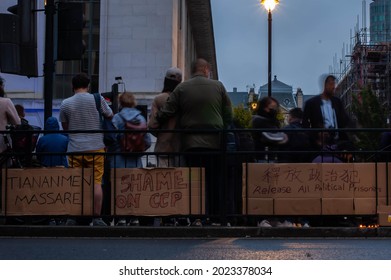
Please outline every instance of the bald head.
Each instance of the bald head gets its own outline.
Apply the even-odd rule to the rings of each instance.
[[[200,58],[198,59],[192,63],[191,70],[193,76],[196,75],[202,75],[208,78],[211,71],[211,66],[209,62],[202,58]]]

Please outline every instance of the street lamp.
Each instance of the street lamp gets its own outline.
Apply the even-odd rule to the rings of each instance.
[[[261,3],[265,8],[268,12],[268,97],[271,97],[272,93],[271,86],[271,78],[272,76],[271,65],[272,39],[272,11],[279,2],[279,0],[261,0]]]

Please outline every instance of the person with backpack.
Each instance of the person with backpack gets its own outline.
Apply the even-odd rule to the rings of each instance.
[[[107,226],[102,218],[98,218],[101,214],[103,198],[102,182],[102,178],[104,171],[104,159],[105,145],[103,141],[103,133],[88,132],[88,129],[92,131],[101,129],[101,121],[100,112],[97,110],[94,96],[89,93],[90,78],[84,73],[76,74],[72,79],[72,87],[74,95],[62,101],[60,108],[59,119],[65,132],[70,131],[67,152],[69,152],[68,163],[71,168],[93,168],[94,180],[94,218],[92,222],[92,226]],[[100,101],[103,115],[107,118],[111,118],[113,112],[104,99],[101,96]],[[81,133],[71,133],[76,130],[82,130],[87,132]],[[68,225],[75,224],[70,218]],[[84,153],[93,153],[91,154],[82,154]]]
[[[147,123],[141,112],[135,108],[137,104],[134,95],[128,91],[119,96],[119,104],[121,109],[120,112],[114,115],[112,122],[116,129],[121,130],[126,130],[125,133],[119,133],[117,137],[117,143],[114,144],[113,151],[119,153],[112,157],[111,160],[110,168],[142,168],[141,156],[143,152],[149,148],[151,144],[151,137],[149,133],[146,133]]]
[[[110,157],[110,168],[141,168],[143,167],[141,159],[143,152],[151,146],[151,137],[149,133],[146,133],[147,125],[146,120],[140,111],[135,108],[137,104],[135,97],[131,92],[124,92],[119,97],[120,112],[114,115],[112,122],[115,128],[121,131],[126,131],[117,133],[117,141],[112,145],[112,150],[115,154]],[[140,224],[138,218],[133,218],[127,221],[126,218],[120,218],[116,222],[116,226],[136,226]]]

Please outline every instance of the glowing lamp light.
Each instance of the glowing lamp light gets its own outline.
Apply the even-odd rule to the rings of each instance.
[[[360,229],[371,228],[377,228],[380,226],[377,224],[372,224],[368,225],[360,224],[359,227]]]
[[[279,0],[261,0],[261,4],[264,5],[265,9],[268,11],[273,11],[273,10],[279,2]]]

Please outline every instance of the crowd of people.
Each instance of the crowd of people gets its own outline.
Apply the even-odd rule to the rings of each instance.
[[[234,169],[241,170],[240,162],[228,163],[222,152],[227,150],[226,135],[220,133],[225,129],[230,129],[235,123],[230,99],[224,86],[221,82],[211,79],[211,65],[205,59],[197,59],[191,65],[191,79],[183,81],[182,71],[174,66],[166,71],[162,92],[154,98],[148,120],[136,108],[137,102],[134,95],[128,91],[119,95],[119,111],[116,115],[101,95],[97,100],[89,91],[90,78],[82,73],[73,77],[72,84],[74,94],[61,103],[59,118],[50,117],[45,121],[44,130],[48,132],[39,138],[35,148],[37,159],[42,166],[51,167],[56,166],[93,168],[94,180],[93,192],[94,196],[92,226],[106,226],[107,222],[101,218],[105,196],[104,188],[110,188],[103,183],[105,172],[105,163],[111,168],[134,168],[143,167],[140,153],[121,153],[121,133],[116,136],[117,140],[108,147],[103,140],[103,133],[87,132],[91,130],[101,130],[102,117],[110,121],[115,129],[124,130],[128,122],[136,120],[138,124],[142,124],[150,133],[143,133],[144,151],[151,146],[151,134],[157,137],[153,152],[158,153],[156,157],[157,167],[176,167],[180,166],[205,168],[206,202],[206,216],[215,218],[217,222],[226,222],[219,219],[228,214],[240,213],[240,203],[236,203],[241,197],[236,183],[225,184],[235,173]],[[334,95],[336,79],[333,75],[323,75],[320,82],[322,92],[305,103],[304,110],[295,107],[288,112],[287,126],[282,126],[279,101],[272,97],[264,97],[259,100],[250,125],[254,152],[252,159],[256,162],[340,162],[344,160],[326,151],[339,150],[334,146],[350,141],[348,134],[337,132],[339,128],[351,127],[349,118],[340,99]],[[5,131],[7,125],[28,125],[23,106],[13,104],[11,100],[5,97],[4,80],[0,78],[0,130]],[[0,137],[0,153],[6,152],[12,143],[6,143],[6,137]],[[382,136],[382,147],[389,147],[389,133]],[[307,132],[305,128],[320,128],[328,131]],[[6,157],[2,157],[1,166],[11,166]],[[235,137],[236,150],[241,150],[239,138]],[[65,224],[72,225],[78,222],[72,219],[66,219]],[[117,225],[129,224],[125,219],[119,219]],[[298,152],[296,151],[322,151],[317,154]],[[80,133],[71,133],[75,130],[86,132]],[[111,151],[110,155],[105,155],[105,151]],[[60,123],[64,130],[60,132]]]

